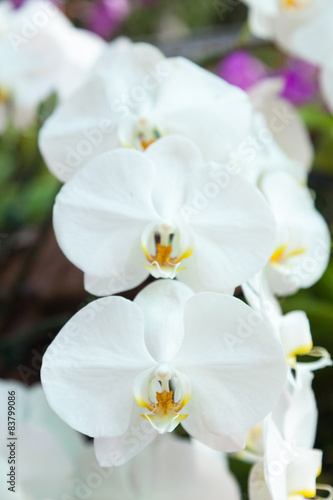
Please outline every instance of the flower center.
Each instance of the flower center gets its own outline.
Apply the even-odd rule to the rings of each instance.
[[[287,252],[287,243],[276,248],[270,259],[270,263],[274,265],[282,265],[286,263],[290,258],[303,254],[308,249],[304,248],[296,248],[295,250]]]
[[[190,399],[190,382],[186,376],[177,372],[172,366],[163,364],[158,367],[153,375],[148,377],[147,383],[141,385],[139,391],[135,391],[134,397],[139,405],[148,409],[149,413],[142,414],[142,417],[149,421],[155,430],[160,433],[171,432],[189,415],[185,414],[178,414]]]
[[[146,149],[164,134],[160,129],[160,127],[147,119],[141,117],[138,122],[134,130],[134,140],[135,146],[139,149],[145,150]]]
[[[143,231],[141,239],[141,245],[146,257],[150,264],[145,266],[155,278],[168,278],[173,279],[177,273],[185,268],[178,268],[182,260],[191,256],[194,249],[192,238],[188,228],[178,226],[170,221],[162,221],[162,222],[150,224]]]
[[[281,5],[282,9],[286,10],[291,11],[299,10],[307,7],[311,4],[313,0],[281,0]]]
[[[9,101],[10,97],[9,91],[8,91],[0,86],[0,104],[2,103],[6,104]]]

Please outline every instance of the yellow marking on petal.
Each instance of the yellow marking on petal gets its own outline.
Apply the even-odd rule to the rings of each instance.
[[[282,255],[285,251],[287,247],[287,245],[283,245],[279,247],[278,247],[273,253],[270,259],[270,262],[273,263],[279,263],[279,261]]]
[[[189,257],[193,254],[194,250],[194,248],[190,248],[188,249],[179,257],[178,261],[180,262],[180,261]]]
[[[135,400],[139,406],[148,408],[151,411],[153,411],[153,406],[151,405],[142,398],[138,398],[134,396]]]
[[[317,476],[316,475],[317,479],[321,474],[322,470],[322,466],[321,465],[318,469]]]
[[[274,265],[280,265],[284,263],[289,259],[295,256],[300,255],[306,252],[308,248],[299,248],[287,253],[286,254],[287,247],[286,243],[277,248],[276,249],[273,253],[270,259],[270,263]]]
[[[304,355],[308,354],[311,350],[313,346],[313,345],[312,341],[310,344],[302,346],[300,346],[293,351],[288,357],[294,357],[298,355]]]
[[[302,496],[306,498],[312,499],[315,498],[316,494],[316,490],[312,491],[308,490],[300,490],[302,491],[293,492],[292,494],[288,495],[288,499],[292,499],[294,497]]]

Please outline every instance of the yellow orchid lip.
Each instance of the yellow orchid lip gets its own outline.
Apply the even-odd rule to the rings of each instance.
[[[173,390],[170,391],[156,392],[156,397],[157,403],[150,403],[149,406],[151,413],[143,414],[141,416],[149,421],[156,430],[163,432],[171,427],[175,428],[180,423],[189,415],[185,414],[180,415],[179,412],[185,405],[188,401],[189,397],[185,401],[175,403],[173,399]]]
[[[144,394],[134,391],[134,398],[139,406],[147,408],[149,412],[141,415],[144,419],[148,420],[154,429],[159,433],[172,432],[188,415],[179,413],[189,401],[191,394],[190,386],[185,387],[182,383],[169,365],[161,365],[155,373],[155,377],[151,378],[148,386],[159,386],[152,393],[148,391]],[[181,394],[177,391],[179,395],[175,401],[175,389],[180,383]]]
[[[182,260],[191,256],[194,250],[193,248],[188,249],[181,255],[177,257],[170,257],[173,250],[173,246],[171,245],[165,246],[158,243],[156,245],[156,255],[150,255],[146,247],[142,247],[148,261],[152,264],[156,261],[162,269],[166,267],[172,268],[179,264]]]
[[[141,239],[141,245],[144,253],[149,264],[142,264],[155,278],[160,277],[173,279],[176,275],[186,267],[180,267],[181,261],[191,256],[194,250],[193,242],[187,241],[184,246],[182,242],[182,234],[177,225],[169,221],[162,221],[162,222],[150,225],[146,229]]]
[[[308,248],[298,248],[292,251],[288,252],[287,251],[287,245],[285,244],[278,247],[277,247],[270,258],[270,263],[273,265],[281,265],[285,263],[291,258],[302,254],[306,252]]]

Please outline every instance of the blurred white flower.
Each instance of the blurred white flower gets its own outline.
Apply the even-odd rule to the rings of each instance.
[[[86,273],[85,288],[96,295],[106,295],[133,288],[141,283],[151,274],[155,277],[172,278],[176,276],[197,291],[205,290],[231,292],[234,288],[257,272],[266,263],[274,248],[275,226],[269,207],[259,191],[239,175],[232,177],[222,165],[205,162],[195,144],[182,137],[170,136],[159,141],[144,152],[122,149],[103,154],[82,168],[61,190],[57,197],[54,209],[54,228],[59,245],[69,260]]]
[[[61,11],[57,7],[47,0],[27,0],[21,8],[15,9],[11,7],[11,2],[7,0],[1,5],[0,14],[0,132],[3,131],[9,121],[13,121],[14,125],[20,129],[30,124],[34,119],[39,104],[55,92],[61,100],[69,96],[85,77],[88,71],[95,62],[106,44],[96,35],[74,27]]]
[[[129,462],[113,469],[111,477],[102,483],[100,487],[89,497],[93,500],[137,500],[141,499],[168,500],[172,498],[176,500],[201,500],[208,497],[212,500],[241,500],[240,490],[235,480],[218,454],[214,455],[204,446],[189,440],[171,435],[161,437],[157,437],[152,444]],[[80,475],[84,484],[88,484],[91,471],[91,463],[95,458],[92,449],[89,455],[85,455],[86,468],[84,461],[80,468]],[[82,486],[82,493],[89,492],[89,487],[84,490]]]
[[[283,388],[286,378],[286,363],[279,341],[260,315],[234,297],[213,293],[194,294],[183,284],[169,280],[160,280],[146,287],[133,302],[117,297],[104,298],[91,303],[74,316],[61,331],[43,356],[42,381],[50,406],[70,425],[95,439],[96,452],[99,463],[103,466],[120,465],[135,455],[155,438],[156,434],[171,431],[181,422],[186,431],[195,438],[213,448],[227,451],[241,449],[245,445],[242,433],[263,418],[273,407]]]
[[[292,383],[288,383],[271,415],[266,418],[262,425],[262,432],[255,430],[256,434],[260,436],[256,443],[257,447],[252,452],[252,458],[258,462],[252,468],[249,479],[249,488],[250,500],[279,500],[311,498],[316,495],[316,477],[321,471],[322,451],[313,448],[315,440],[318,413],[312,387],[313,374],[306,370],[298,368],[296,372],[296,377]],[[248,441],[250,445],[254,443],[253,439]]]
[[[292,368],[297,368],[299,367],[313,371],[332,365],[331,357],[327,350],[321,347],[313,347],[313,343],[309,321],[305,312],[300,310],[290,312],[284,315],[279,303],[270,290],[266,275],[260,272],[248,282],[244,283],[242,287],[243,292],[248,303],[252,308],[262,313],[272,325],[281,341],[288,365]],[[298,361],[296,356],[308,355],[319,359],[315,361],[307,362]]]
[[[229,84],[210,72],[181,57],[167,58],[156,48],[148,44],[119,41],[111,44],[96,66],[85,84],[45,122],[40,134],[40,148],[47,164],[52,173],[62,181],[67,181],[79,167],[100,154],[119,147],[134,148],[144,150],[161,137],[170,134],[180,134],[193,140],[201,151],[206,161],[221,161],[248,133],[251,117],[251,106],[247,95],[240,89]]]
[[[331,0],[243,0],[249,7],[249,19],[251,30],[256,36],[274,41],[278,45],[286,52],[295,55],[315,64],[320,64],[330,58],[332,46],[331,22],[333,11],[333,6]]]
[[[321,473],[322,457],[322,451],[305,445],[304,438],[309,444],[308,435],[313,436],[312,429],[308,428],[310,420],[300,420],[298,412],[295,416],[298,425],[295,429],[295,436],[289,436],[289,440],[284,438],[271,416],[266,419],[263,426],[263,435],[265,450],[264,459],[253,466],[249,478],[249,492],[250,500],[301,500],[316,497],[316,478]],[[301,436],[302,447],[298,445],[297,435]]]
[[[42,387],[38,385],[27,387],[20,383],[12,380],[8,381],[0,380],[0,397],[1,401],[0,424],[1,435],[0,448],[0,470],[2,479],[0,483],[0,494],[2,500],[10,500],[14,498],[18,500],[43,500],[47,498],[58,500],[63,492],[72,487],[75,471],[76,463],[86,447],[83,437],[65,424],[51,409],[46,400]],[[15,470],[15,493],[8,490],[9,485],[6,478],[9,471],[8,456],[8,434],[7,411],[8,391],[15,391],[15,419],[16,425],[15,438],[16,457]]]
[[[255,110],[252,131],[252,136],[243,147],[240,162],[243,166],[242,173],[252,181],[259,183],[263,175],[274,170],[286,171],[300,182],[306,183],[308,173],[312,167],[313,155],[313,148],[309,134],[295,107],[280,95],[283,85],[283,78],[268,78],[253,86],[248,93]]]
[[[315,208],[311,193],[307,188],[302,186],[291,176],[286,172],[273,172],[264,176],[260,183],[260,189],[266,197],[276,219],[277,231],[275,249],[264,271],[270,289],[274,295],[283,296],[291,295],[301,288],[308,288],[317,282],[323,274],[329,261],[331,240],[329,229],[323,217]]]

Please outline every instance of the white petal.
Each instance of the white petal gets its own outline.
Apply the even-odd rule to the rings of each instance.
[[[74,463],[68,457],[55,437],[42,428],[29,426],[25,428],[21,428],[19,439],[19,453],[17,453],[17,479],[20,488],[25,495],[27,499],[42,500],[52,497],[56,498],[61,496],[63,492],[69,489],[74,479],[75,469]]]
[[[322,453],[320,450],[312,449],[300,452],[299,452],[292,464],[289,465],[287,473],[287,489],[289,495],[302,495],[308,498],[316,497],[316,479],[321,470],[322,457]]]
[[[313,345],[309,321],[304,311],[293,311],[280,318],[280,332],[282,345],[287,358],[308,353],[311,349]]]
[[[190,298],[185,306],[185,334],[183,344],[173,363],[190,378],[192,386],[192,394],[186,410],[191,420],[202,419],[205,425],[212,433],[225,435],[241,433],[260,421],[273,407],[283,388],[286,377],[286,366],[283,352],[280,345],[260,314],[252,310],[241,301],[232,297],[211,293],[203,293]]]
[[[207,496],[213,500],[239,500],[240,492],[235,480],[226,467],[219,456],[212,456],[209,450],[196,447],[188,440],[169,435],[162,438],[158,437],[153,443],[138,456],[133,458],[128,464],[114,469],[110,478],[106,480],[108,494],[115,498],[123,500],[133,500],[139,498],[152,498],[160,500],[167,500],[171,498],[181,498],[185,500],[201,500]]]
[[[285,99],[278,97],[284,83],[282,79],[269,78],[261,82],[251,89],[250,96],[255,108],[262,113],[271,132],[276,143],[289,159],[293,160],[303,166],[305,172],[308,172],[311,168],[313,160],[313,147],[307,130],[295,107]]]
[[[265,480],[264,471],[264,465],[262,461],[260,461],[252,467],[250,472],[249,479],[248,489],[249,493],[249,500],[272,500],[272,497],[270,493]]]
[[[193,255],[183,263],[187,268],[180,273],[178,278],[197,290],[208,289],[218,291],[230,291],[261,268],[267,261],[273,248],[274,222],[268,206],[257,189],[239,175],[234,176],[223,166],[216,164],[205,164],[200,153],[192,142],[186,139],[170,136],[160,140],[148,149],[147,156],[155,162],[157,176],[153,191],[154,203],[158,212],[164,217],[177,220],[182,220],[191,225],[194,233],[195,246]],[[168,190],[164,189],[167,184]]]
[[[285,413],[284,424],[283,428],[285,439],[295,447],[311,449],[314,445],[317,426],[318,412],[315,398],[312,386],[313,374],[305,369],[297,368],[296,373],[296,387],[292,398],[292,402]]]
[[[273,262],[267,265],[266,270],[268,280],[272,292],[278,295],[289,295],[301,288],[307,288],[313,285],[322,275],[327,267],[330,251],[330,234],[326,222],[320,213],[316,210],[309,190],[299,185],[296,180],[284,172],[272,172],[264,177],[261,184],[261,188],[267,198],[272,209],[277,223],[277,236],[275,246],[276,250],[285,247],[287,256],[285,260]]]
[[[45,123],[42,128],[40,135],[39,145],[45,160],[52,173],[62,181],[68,181],[76,171],[89,161],[102,153],[121,146],[117,131],[118,124],[130,115],[138,106],[142,107],[145,103],[150,107],[154,93],[154,89],[158,84],[159,75],[158,71],[159,65],[163,61],[164,57],[159,50],[148,44],[126,44],[118,43],[111,43],[99,61],[90,77],[74,95],[60,106]],[[145,84],[148,78],[152,79],[153,89],[149,90]]]
[[[103,155],[80,170],[74,178],[63,187],[57,197],[54,209],[54,228],[59,245],[67,257],[78,267],[88,274],[97,277],[115,279],[118,287],[118,276],[123,277],[132,272],[130,283],[143,276],[140,263],[146,261],[141,249],[140,238],[143,228],[157,216],[150,200],[154,174],[150,162],[143,153],[135,151],[118,150]],[[134,273],[135,264],[138,271],[138,278]],[[131,285],[125,284],[121,290],[127,289]]]
[[[122,465],[137,455],[156,438],[157,433],[153,428],[148,421],[142,418],[143,408],[134,402],[128,427],[122,435],[114,438],[95,438],[94,443],[97,460],[102,467],[110,467]]]
[[[169,73],[168,78],[162,81],[158,90],[157,111],[163,116],[168,133],[180,134],[193,140],[199,148],[207,161],[221,161],[226,153],[232,150],[247,134],[249,129],[252,111],[248,97],[245,92],[227,83],[220,78],[186,59],[179,57],[166,60],[165,68]]]
[[[84,441],[82,436],[67,425],[56,415],[50,407],[46,399],[42,386],[38,384],[28,387],[21,383],[15,380],[0,380],[0,399],[3,401],[7,400],[8,395],[8,391],[15,391],[15,397],[18,402],[16,410],[16,418],[18,427],[32,427],[44,430],[53,436],[66,453],[72,460],[76,460],[82,451]],[[0,414],[0,427],[5,425],[5,421],[7,421],[7,409],[2,406]]]
[[[136,256],[134,251],[133,260],[129,260],[125,269],[121,271],[114,271],[113,275],[105,278],[84,274],[84,286],[85,290],[94,295],[101,297],[118,293],[136,288],[148,278],[149,274],[147,270],[142,265],[144,259],[138,252]]]
[[[74,428],[85,434],[95,437],[116,437],[124,433],[128,426],[134,398],[132,390],[135,377],[150,366],[154,366],[154,362],[145,348],[143,333],[143,315],[137,305],[120,297],[108,297],[91,303],[74,316],[61,331],[45,353],[41,372],[43,386],[50,405],[59,416]]]
[[[288,465],[296,458],[296,453],[292,446],[284,441],[284,440],[269,415],[265,420],[263,429],[264,429],[265,454],[264,459],[264,473],[265,481],[269,490],[272,500],[287,500],[287,473]]]
[[[145,343],[149,352],[153,358],[160,362],[167,362],[173,359],[182,344],[184,335],[184,307],[185,303],[194,293],[185,285],[176,281],[166,280],[159,280],[144,288],[137,296],[134,301],[144,313],[144,327]]]

